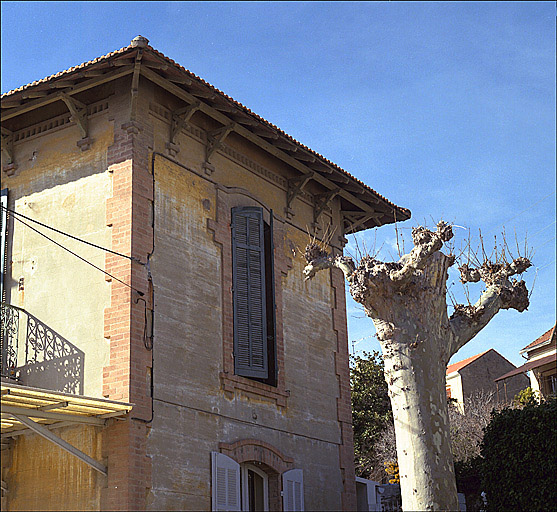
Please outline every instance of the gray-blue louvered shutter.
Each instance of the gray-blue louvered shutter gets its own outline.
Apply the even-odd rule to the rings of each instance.
[[[262,209],[257,207],[234,207],[232,211],[233,292],[234,316],[234,357],[235,373],[242,376],[267,379],[268,373],[265,290],[264,224]]]

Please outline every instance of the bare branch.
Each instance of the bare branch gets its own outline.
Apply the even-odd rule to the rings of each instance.
[[[437,225],[437,231],[433,232],[424,227],[417,227],[412,230],[412,238],[415,246],[408,255],[404,255],[399,262],[403,266],[398,270],[391,271],[390,278],[393,282],[401,282],[410,278],[416,270],[422,269],[431,255],[440,250],[445,242],[449,241],[453,236],[452,227],[443,221],[440,221]]]
[[[528,308],[529,302],[528,292],[524,281],[513,280],[509,282],[509,277],[517,274],[521,274],[531,266],[530,260],[520,257],[507,264],[494,264],[486,262],[478,269],[471,269],[465,264],[459,267],[462,282],[477,282],[481,279],[488,287],[474,305],[456,305],[455,310],[450,319],[450,324],[454,338],[450,353],[453,354],[476,335],[491,319],[501,309],[514,309],[521,312]]]
[[[322,270],[334,267],[341,269],[344,274],[346,279],[348,279],[354,271],[356,267],[352,258],[343,256],[334,256],[329,254],[316,243],[311,243],[306,247],[305,256],[307,264],[303,271],[305,281],[312,279],[316,273]]]

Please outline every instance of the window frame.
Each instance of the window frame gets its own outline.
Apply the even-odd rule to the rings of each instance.
[[[222,366],[219,375],[222,391],[230,398],[237,394],[254,395],[274,403],[279,408],[286,407],[290,393],[286,388],[284,365],[283,299],[283,282],[294,265],[290,254],[282,249],[287,231],[285,220],[275,216],[273,221],[274,273],[275,316],[276,376],[276,386],[270,385],[264,382],[234,374],[233,341],[232,261],[231,211],[234,206],[262,206],[264,203],[247,191],[239,188],[228,189],[218,188],[215,200],[216,207],[207,217],[207,228],[221,254],[221,265],[220,263],[222,299],[221,313],[222,317]],[[264,220],[269,219],[270,210],[264,207]]]
[[[248,463],[242,463],[240,466],[240,478],[242,511],[250,512],[249,505],[248,471],[251,471],[259,475],[263,480],[263,494],[264,508],[262,512],[269,512],[269,475],[264,471],[252,464]]]

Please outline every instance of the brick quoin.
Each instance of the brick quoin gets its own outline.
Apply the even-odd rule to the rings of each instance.
[[[335,371],[337,375],[339,386],[339,396],[337,400],[337,415],[341,430],[341,443],[339,447],[339,459],[343,482],[342,507],[344,511],[357,510],[356,496],[354,452],[351,400],[349,374],[349,364],[348,337],[346,323],[346,306],[344,294],[344,277],[340,269],[331,269],[331,285],[334,291],[334,306],[332,310],[333,326],[337,336],[337,349],[335,355]]]
[[[143,296],[116,280],[109,278],[111,286],[111,302],[104,315],[104,336],[110,343],[109,363],[103,370],[103,395],[109,399],[131,402],[134,406],[126,421],[112,420],[103,437],[103,452],[108,468],[107,486],[101,494],[101,506],[103,510],[145,510],[147,493],[151,486],[151,461],[146,454],[148,424],[130,418],[151,419],[151,397],[147,378],[151,363],[151,352],[145,348],[143,336],[146,301],[150,308],[149,287],[146,268],[142,264],[108,253],[105,260],[106,271],[144,294]],[[152,248],[153,235],[150,220],[153,196],[152,177],[149,167],[149,148],[153,147],[152,127],[142,122],[129,122],[129,104],[127,99],[111,104],[114,122],[114,144],[107,149],[107,165],[112,177],[112,197],[106,201],[106,225],[112,228],[112,250],[145,261]],[[146,114],[137,118],[147,119]]]

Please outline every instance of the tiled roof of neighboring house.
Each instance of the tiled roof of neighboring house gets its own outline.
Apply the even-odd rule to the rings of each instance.
[[[394,219],[401,221],[409,219],[411,215],[410,210],[399,206],[393,203],[364,183],[320,154],[312,150],[289,135],[270,122],[259,116],[242,104],[229,96],[149,45],[147,40],[139,35],[128,46],[89,61],[4,93],[0,97],[1,101],[12,99],[23,93],[22,100],[29,99],[24,95],[32,93],[33,88],[40,88],[54,81],[71,79],[73,74],[78,74],[93,66],[97,67],[102,64],[114,65],[113,60],[138,49],[138,41],[141,48],[161,58],[182,74],[195,81],[198,85],[211,90],[223,99],[255,120],[261,125],[271,129],[274,134],[288,140],[298,148],[302,148],[309,153],[340,173],[345,175],[394,209],[398,214],[394,212]]]
[[[528,345],[521,350],[521,352],[523,352],[531,349],[542,343],[546,342],[550,340],[554,334],[556,327],[557,323],[554,327],[550,329]]]
[[[494,349],[490,349],[481,353],[468,358],[456,363],[452,364],[447,367],[447,375],[456,371],[458,371],[479,358],[488,352]]]

